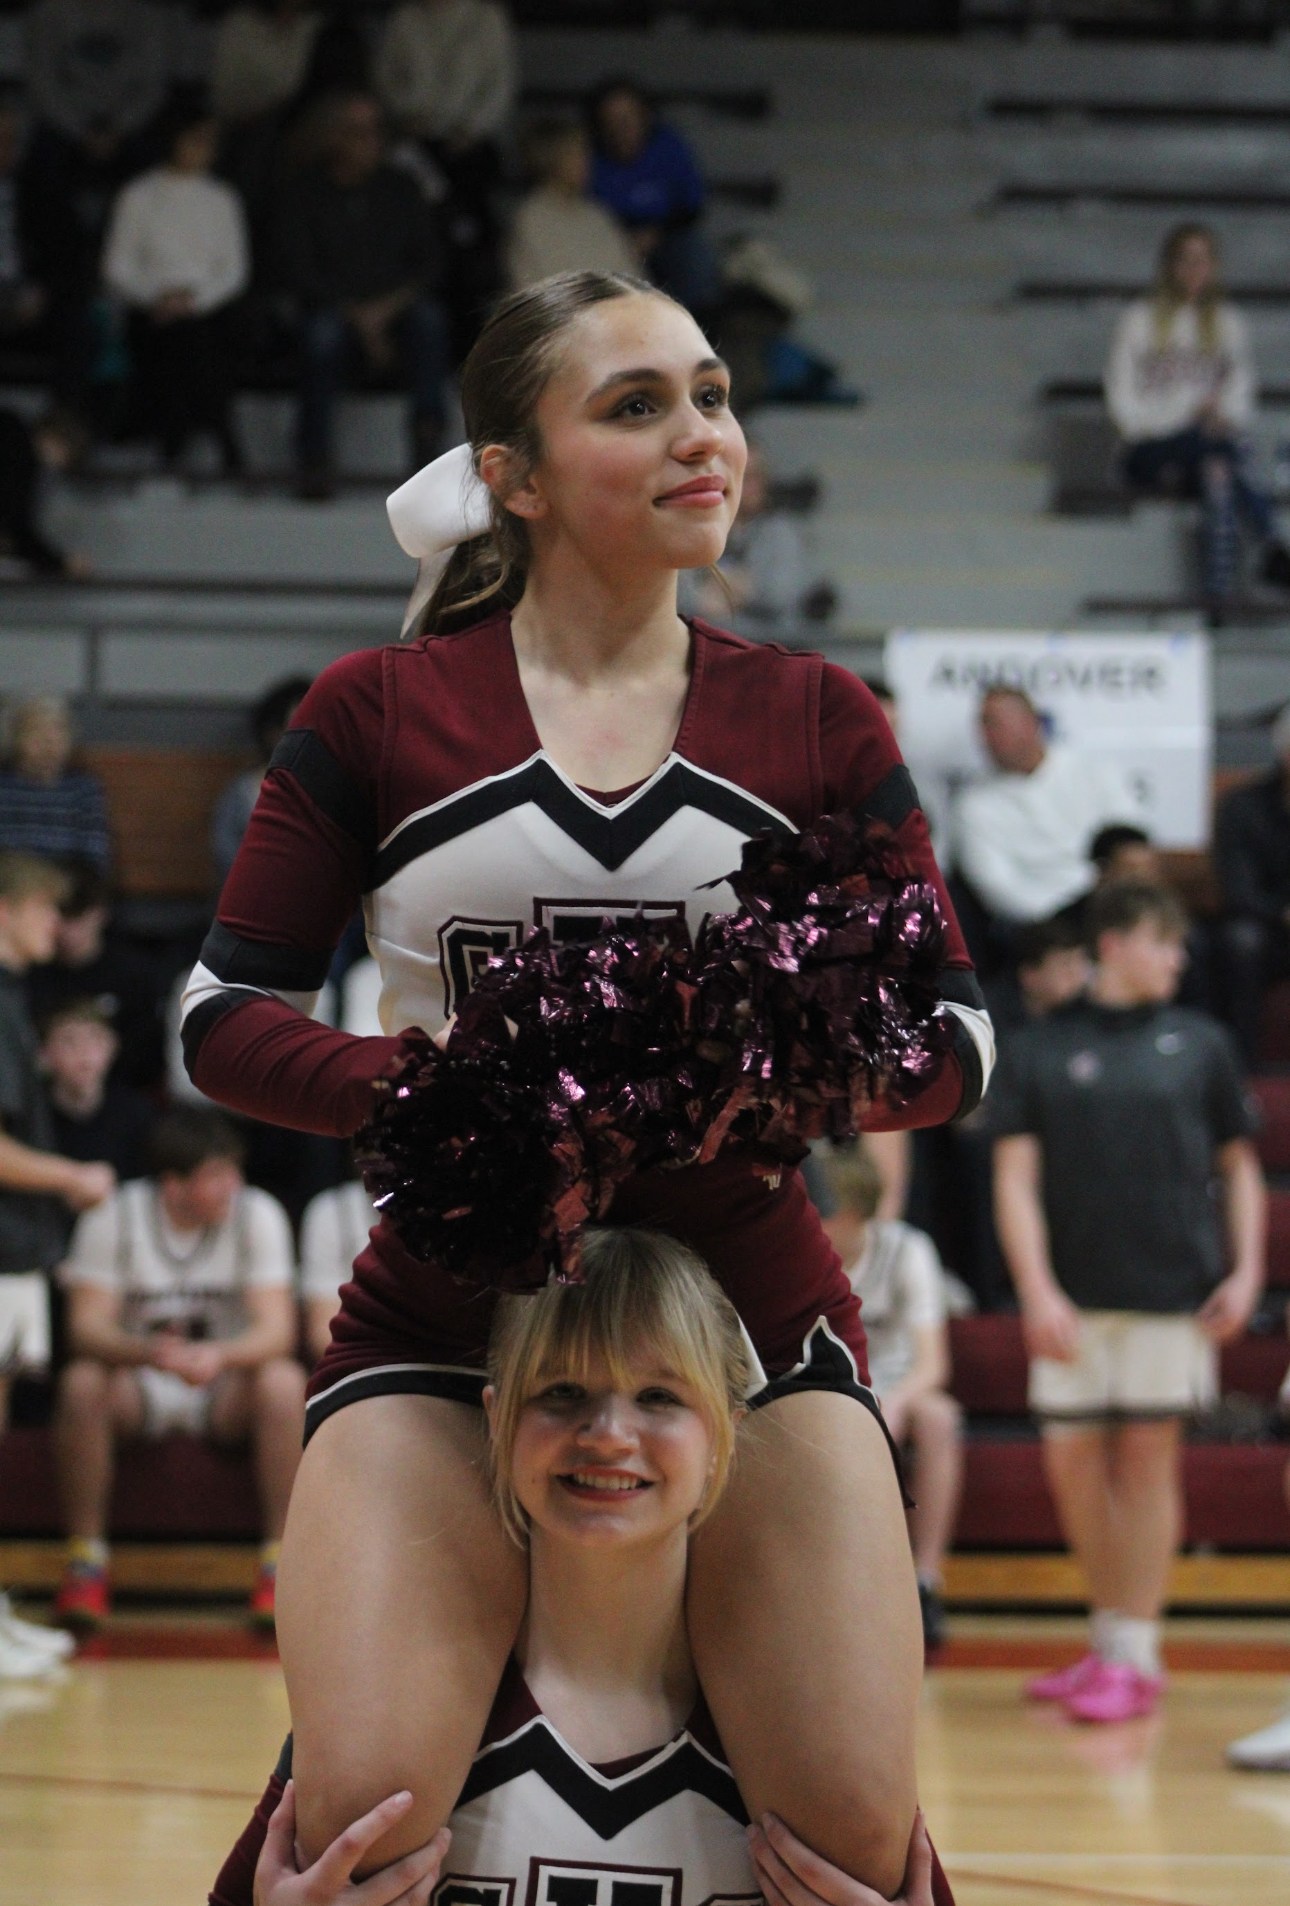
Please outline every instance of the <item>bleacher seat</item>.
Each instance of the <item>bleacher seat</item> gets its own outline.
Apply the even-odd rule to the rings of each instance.
[[[955,1545],[962,1550],[1052,1549],[1064,1546],[1044,1477],[1040,1441],[1026,1404],[1026,1361],[1020,1321],[1015,1315],[985,1315],[950,1320],[952,1388],[967,1417],[963,1494]],[[1191,1440],[1183,1456],[1187,1542],[1241,1553],[1290,1547],[1290,1519],[1281,1482],[1290,1451],[1284,1442],[1237,1443]],[[1282,1334],[1248,1334],[1222,1352],[1222,1394],[1241,1394],[1265,1405],[1274,1399],[1290,1362],[1290,1342]],[[1290,1284],[1290,1195],[1281,1193],[1280,1237],[1284,1237],[1284,1281]]]

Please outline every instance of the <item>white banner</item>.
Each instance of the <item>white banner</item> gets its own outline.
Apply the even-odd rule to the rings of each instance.
[[[886,679],[897,700],[901,747],[931,815],[943,826],[946,806],[958,786],[989,771],[975,720],[982,692],[995,682],[1023,687],[1043,715],[1053,738],[1118,762],[1129,775],[1142,802],[1143,824],[1158,845],[1173,848],[1203,848],[1210,834],[1212,735],[1209,640],[1202,634],[1073,633],[896,630],[886,638]]]

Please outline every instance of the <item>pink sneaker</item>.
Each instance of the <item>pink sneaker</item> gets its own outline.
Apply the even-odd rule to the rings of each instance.
[[[1079,1692],[1091,1680],[1102,1663],[1096,1654],[1090,1653],[1064,1669],[1052,1671],[1031,1680],[1025,1690],[1027,1698],[1038,1701],[1063,1703]]]
[[[1117,1723],[1148,1715],[1154,1711],[1164,1687],[1164,1676],[1147,1676],[1128,1664],[1098,1662],[1096,1674],[1066,1701],[1066,1710],[1073,1719],[1093,1723]]]

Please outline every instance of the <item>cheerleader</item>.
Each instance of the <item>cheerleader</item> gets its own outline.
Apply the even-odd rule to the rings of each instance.
[[[440,1032],[488,959],[543,925],[556,937],[593,935],[606,917],[702,917],[734,906],[725,876],[751,836],[850,810],[883,820],[914,870],[937,886],[947,925],[942,1011],[955,1037],[913,1103],[874,1107],[876,1128],[936,1124],[977,1103],[994,1056],[989,1021],[935,866],[912,784],[873,696],[846,671],[677,617],[677,572],[716,562],[737,507],[746,451],[722,362],[684,309],[631,278],[574,272],[507,299],[482,331],[462,373],[468,447],[431,466],[390,501],[400,540],[423,559],[412,641],[347,657],[321,675],[277,750],[185,1000],[185,1056],[198,1089],[247,1116],[347,1137],[372,1114],[380,1082],[415,1047],[409,1028]],[[731,1486],[695,1546],[686,1598],[690,1638],[704,1694],[750,1812],[773,1811],[818,1852],[889,1896],[901,1879],[914,1811],[914,1722],[921,1663],[918,1607],[896,1477],[868,1381],[859,1308],[794,1169],[769,1179],[734,1145],[708,1164],[637,1175],[617,1193],[608,1220],[663,1229],[700,1254],[736,1307],[762,1366]],[[525,1607],[525,1573],[485,1488],[481,1392],[493,1301],[407,1253],[384,1221],[358,1259],[311,1390],[307,1437],[279,1567],[278,1628],[294,1723],[298,1835],[310,1859],[383,1796],[408,1788],[414,1803],[370,1853],[373,1867],[426,1842],[448,1817],[476,1752]],[[335,945],[360,897],[381,980],[381,1037],[348,1037],[308,1018]]]
[[[771,1817],[753,1831],[699,1692],[686,1634],[683,1597],[690,1541],[723,1493],[753,1371],[737,1315],[694,1255],[671,1239],[637,1230],[588,1233],[581,1285],[550,1285],[533,1299],[510,1299],[498,1314],[489,1355],[490,1465],[498,1511],[529,1561],[529,1607],[478,1752],[445,1834],[365,1883],[375,1899],[414,1902],[436,1889],[439,1899],[498,1906],[523,1898],[537,1906],[576,1900],[591,1906],[700,1906],[709,1901],[820,1900],[839,1906],[880,1906],[879,1896],[817,1859]],[[268,1906],[348,1906],[359,1843],[375,1837],[385,1815],[359,1823],[303,1875],[294,1855],[289,1742],[266,1794],[216,1883],[209,1906],[253,1906]],[[916,1834],[904,1894],[907,1906],[931,1906],[934,1863],[921,1832]]]

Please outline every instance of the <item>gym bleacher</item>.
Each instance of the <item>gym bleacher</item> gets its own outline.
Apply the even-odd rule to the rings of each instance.
[[[1229,281],[1248,312],[1266,392],[1259,437],[1267,455],[1290,430],[1290,280],[1283,232],[1290,207],[1290,48],[1283,40],[1217,45],[1065,37],[1005,8],[965,7],[958,37],[834,36],[856,9],[819,5],[816,32],[781,32],[782,12],[721,10],[674,11],[621,27],[586,23],[616,8],[520,7],[524,99],[535,109],[570,104],[607,72],[631,72],[660,94],[713,180],[712,233],[770,237],[819,288],[801,332],[867,392],[863,410],[768,407],[755,424],[780,479],[814,487],[813,549],[839,590],[840,610],[818,646],[859,674],[877,673],[889,628],[1198,627],[1192,506],[1131,501],[1118,481],[1098,381],[1117,303],[1146,285],[1162,227],[1195,209],[1221,234]],[[341,407],[338,496],[319,505],[286,494],[292,399],[271,377],[236,399],[250,480],[182,482],[121,463],[54,483],[50,526],[95,563],[92,583],[0,582],[0,687],[68,694],[112,807],[124,922],[143,939],[178,945],[200,928],[210,904],[209,816],[217,790],[246,763],[245,709],[270,683],[396,636],[413,567],[389,535],[383,494],[402,474],[397,393],[352,393]],[[1269,1292],[1254,1329],[1222,1359],[1227,1414],[1187,1446],[1188,1549],[1174,1587],[1179,1602],[1249,1606],[1290,1602],[1290,1526],[1270,1408],[1290,1357],[1283,1318],[1290,1289],[1290,983],[1267,999],[1260,1149],[1274,1190]],[[954,1389],[969,1416],[966,1486],[948,1594],[961,1603],[1061,1603],[1080,1599],[1041,1474],[1017,1318],[990,1314],[953,1321]],[[122,1452],[113,1511],[118,1587],[212,1593],[243,1591],[252,1571],[257,1508],[248,1459],[181,1437]],[[1253,594],[1214,645],[1217,787],[1266,765],[1268,718],[1290,695],[1290,609]],[[49,1430],[20,1424],[0,1450],[0,1578],[19,1588],[51,1588],[61,1560]],[[0,400],[33,415],[42,400],[37,370],[9,366]],[[1176,864],[1191,897],[1212,905],[1210,870],[1197,856]],[[0,75],[17,70],[17,13],[0,13]]]

